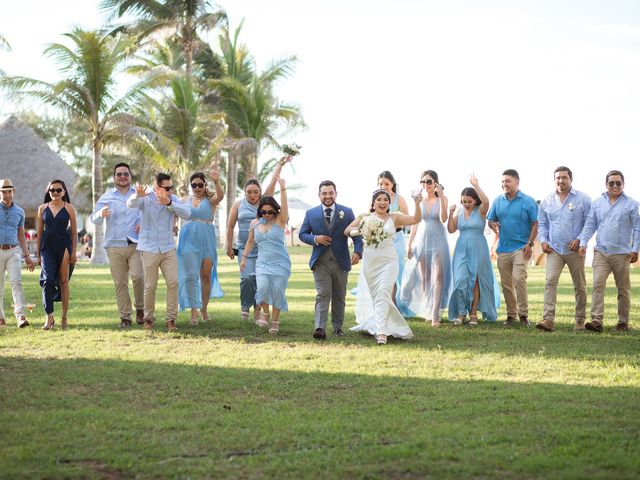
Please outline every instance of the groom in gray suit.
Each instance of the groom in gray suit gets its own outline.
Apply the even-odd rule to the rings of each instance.
[[[357,264],[362,256],[363,245],[361,236],[354,237],[354,254],[350,255],[348,243],[348,237],[344,235],[345,228],[355,219],[352,209],[335,203],[337,193],[335,184],[328,179],[320,183],[318,196],[321,202],[320,206],[308,210],[299,232],[300,240],[314,247],[309,264],[313,274],[317,293],[315,308],[315,329],[313,337],[317,339],[326,339],[326,329],[329,307],[331,303],[333,334],[340,337],[344,334],[342,328],[344,320],[345,300],[348,275],[352,265]]]

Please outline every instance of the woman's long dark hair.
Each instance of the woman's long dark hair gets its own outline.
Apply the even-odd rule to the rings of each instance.
[[[423,177],[427,175],[431,177],[434,181],[434,182],[439,184],[439,178],[437,173],[433,170],[424,170],[420,177],[421,181]],[[439,196],[437,192],[433,192],[437,198]]]
[[[383,194],[387,196],[389,203],[391,203],[391,199],[389,193],[382,189],[380,189],[373,192],[372,198],[370,212],[374,212],[375,210],[374,205],[375,201],[379,196]],[[388,207],[387,212],[388,214],[390,210]]]
[[[257,213],[257,218],[262,218],[260,211],[264,205],[270,205],[275,210],[276,214],[274,217],[278,215],[280,212],[281,207],[275,199],[274,197],[270,196],[262,196],[258,202]]]
[[[466,196],[470,197],[474,199],[476,203],[476,207],[482,204],[482,201],[479,196],[477,192],[474,188],[470,187],[467,187],[463,189],[461,193],[461,197]]]
[[[192,174],[189,180],[189,183],[193,182],[193,180],[197,178],[202,180],[204,182],[205,196],[206,198],[211,199],[215,197],[216,196],[215,192],[213,192],[209,190],[207,181],[204,173],[202,172],[197,172],[193,174]]]
[[[385,170],[378,175],[378,179],[379,181],[382,177],[388,180],[392,183],[392,191],[393,193],[397,193],[397,184],[394,177],[391,172]]]
[[[46,189],[43,203],[48,203],[53,200],[48,190],[52,187],[52,185],[57,183],[61,185],[64,190],[64,195],[62,199],[67,203],[71,203],[70,197],[66,185],[64,181],[60,179],[53,179],[48,185]]]

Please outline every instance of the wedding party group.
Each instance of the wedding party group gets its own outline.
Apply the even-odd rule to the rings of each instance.
[[[630,293],[630,264],[637,261],[640,244],[639,204],[624,193],[624,174],[614,169],[605,175],[605,192],[594,200],[572,187],[573,173],[564,165],[553,172],[555,189],[539,203],[519,190],[519,173],[512,168],[501,173],[502,194],[490,202],[474,174],[461,192],[458,205],[450,205],[436,170],[424,170],[411,197],[414,204],[412,215],[390,171],[379,174],[368,212],[356,216],[351,208],[337,203],[338,188],[332,180],[323,180],[318,187],[319,206],[309,209],[299,230],[299,240],[313,247],[309,263],[316,289],[313,338],[325,341],[330,317],[333,336],[343,336],[348,277],[352,266],[361,263],[356,289],[355,326],[350,330],[368,333],[381,345],[389,338],[409,339],[414,336],[406,318],[421,317],[438,328],[444,311],[452,325],[497,321],[502,291],[506,306],[506,326],[529,326],[527,269],[536,239],[546,254],[546,279],[543,316],[535,326],[542,331],[554,331],[558,281],[566,264],[575,289],[575,329],[603,332],[606,278],[613,272],[618,300],[616,331],[629,329]],[[114,186],[99,198],[90,219],[96,225],[105,224],[104,245],[108,256],[121,328],[126,329],[135,321],[149,331],[154,328],[157,284],[161,272],[167,286],[165,326],[174,332],[179,310],[191,310],[190,325],[209,321],[209,300],[224,296],[218,279],[217,235],[213,217],[224,194],[218,170],[194,173],[190,178],[191,196],[177,198],[170,174],[157,173],[152,188],[132,184],[132,171],[127,163],[118,163],[113,170]],[[286,292],[292,266],[285,241],[285,230],[289,217],[286,183],[280,172],[293,156],[280,159],[264,192],[256,179],[246,180],[243,197],[230,208],[226,236],[227,255],[239,263],[240,317],[248,321],[252,308],[254,324],[274,334],[279,333],[281,312],[288,311]],[[5,271],[11,284],[17,326],[28,327],[21,278],[22,258],[31,272],[39,264],[45,320],[42,330],[54,329],[54,302],[61,302],[60,328],[68,327],[69,283],[76,262],[77,234],[76,213],[63,180],[51,180],[37,213],[36,263],[30,257],[24,231],[25,212],[13,202],[14,185],[10,179],[0,180],[4,216],[0,216],[0,294],[4,294]],[[587,292],[585,270],[586,247],[595,233],[590,321],[586,321]],[[496,279],[485,231],[486,224],[494,233],[500,285]],[[460,232],[451,256],[447,234]],[[0,326],[7,322],[0,302]],[[133,287],[133,302],[129,292],[129,279]],[[279,202],[273,195],[279,186]],[[408,243],[404,231],[410,226]],[[174,236],[180,222],[177,244]]]

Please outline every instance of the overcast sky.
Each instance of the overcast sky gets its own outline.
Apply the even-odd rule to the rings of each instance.
[[[361,211],[366,207],[380,171],[387,169],[395,174],[405,195],[417,186],[421,170],[436,169],[450,199],[456,201],[471,172],[475,172],[491,198],[500,193],[500,173],[508,167],[520,171],[522,190],[538,199],[553,189],[552,172],[557,165],[567,165],[574,170],[574,186],[595,197],[604,190],[604,174],[615,167],[625,172],[627,193],[640,199],[639,157],[640,145],[640,4],[637,0],[435,1],[403,0],[386,1],[354,0],[293,1],[234,0],[225,5],[233,29],[245,17],[242,38],[261,64],[284,55],[295,54],[301,59],[294,77],[278,86],[279,97],[300,104],[309,128],[292,138],[303,146],[303,155],[296,160],[295,173],[287,169],[288,181],[310,186],[300,197],[313,204],[318,181],[331,177],[338,184],[338,201]],[[54,80],[57,71],[41,54],[44,43],[62,40],[59,35],[74,26],[95,27],[103,23],[94,0],[27,1],[17,4],[9,2],[3,8],[0,30],[13,45],[13,53],[0,53],[0,67],[9,73]],[[0,103],[2,117],[10,112],[10,105]]]

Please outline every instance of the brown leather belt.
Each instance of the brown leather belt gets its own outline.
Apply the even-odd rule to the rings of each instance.
[[[0,246],[0,250],[8,250],[12,248],[14,248],[18,245],[3,244],[1,245]]]

